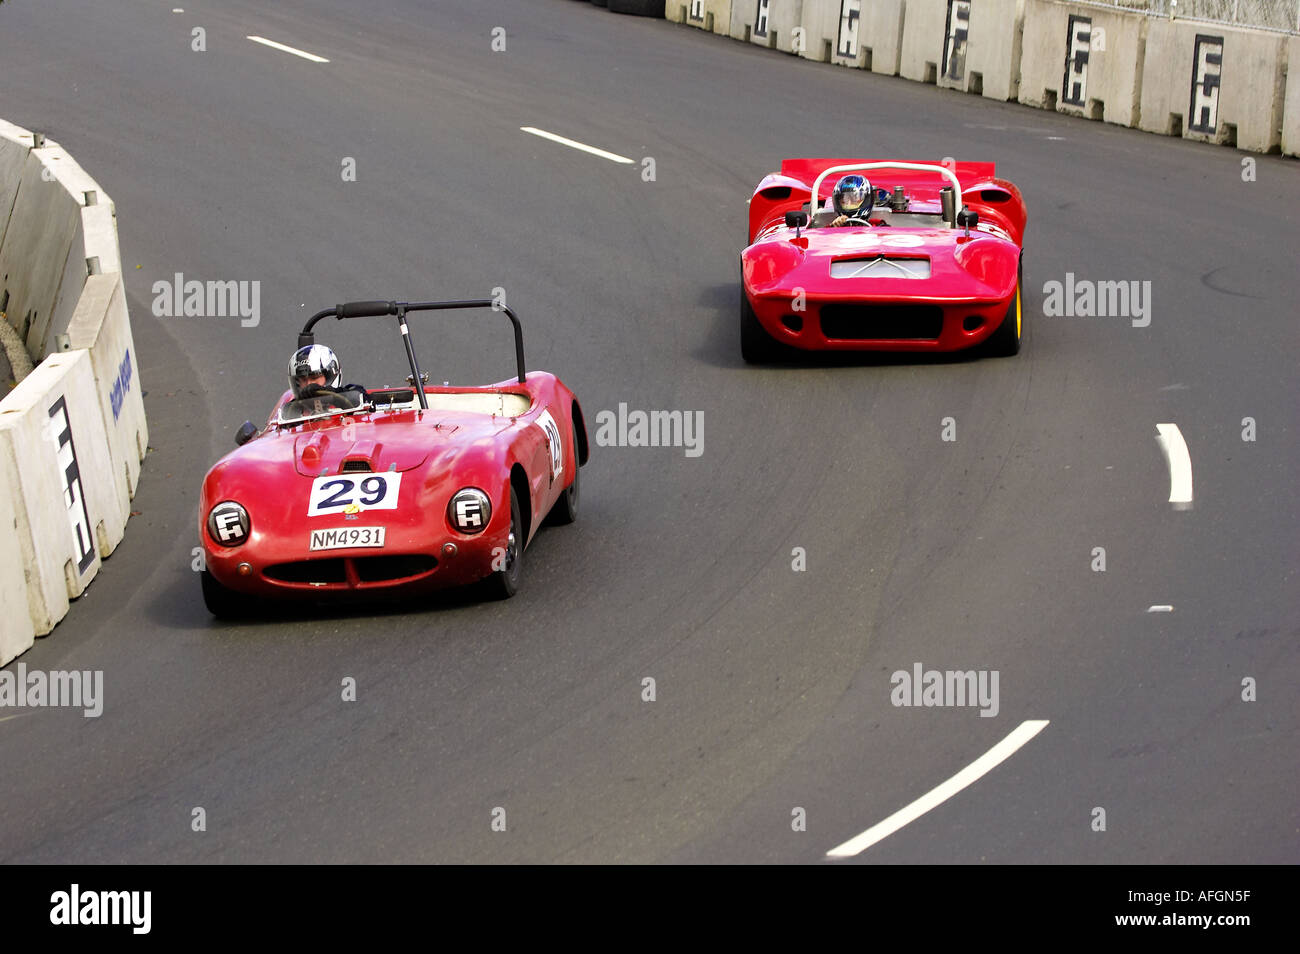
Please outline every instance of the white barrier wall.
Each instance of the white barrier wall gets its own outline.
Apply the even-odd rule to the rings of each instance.
[[[100,410],[112,460],[111,476],[121,512],[121,530],[109,533],[112,548],[120,541],[149,439],[137,369],[137,362],[122,281],[118,272],[89,277],[77,308],[68,327],[71,348],[89,350]]]
[[[732,38],[789,53],[800,53],[805,48],[804,36],[798,32],[801,22],[804,0],[732,0],[731,9],[730,34]]]
[[[944,53],[947,47],[949,23],[949,4],[960,0],[907,0],[905,6],[899,75],[915,81],[936,84],[939,76],[945,69]],[[969,13],[969,0],[965,0],[965,11]],[[960,15],[957,19],[958,26],[961,21]]]
[[[722,35],[728,35],[730,31],[732,0],[667,0],[664,17],[669,21],[682,23]],[[743,3],[747,0],[737,0]]]
[[[1145,45],[1147,18],[1076,3],[1064,3],[1057,0],[1026,0],[1018,102],[1128,126],[1135,125],[1139,110],[1140,81]]]
[[[803,31],[804,47],[800,54],[806,59],[863,69],[867,64],[869,46],[863,42],[862,0],[805,0],[801,14],[801,27]]]
[[[5,607],[5,621],[0,627],[0,665],[4,665],[33,645],[35,632],[27,605],[26,561],[20,558],[23,552],[19,535],[15,501],[11,493],[0,493],[0,563],[0,606]],[[0,467],[0,480],[4,470]]]
[[[1233,29],[1217,24],[1153,19],[1148,22],[1144,64],[1142,69],[1139,129],[1211,142],[1234,144],[1240,148],[1264,152],[1280,145],[1283,121],[1285,38],[1278,34]]]
[[[1292,37],[1287,42],[1289,68],[1286,81],[1283,131],[1281,147],[1284,154],[1295,156],[1300,155],[1300,37]]]
[[[940,72],[938,85],[945,85],[1005,102],[1016,98],[1020,81],[1021,47],[1025,0],[977,0],[970,5],[963,69],[954,79],[952,67],[958,65],[958,58],[952,55],[948,73]],[[948,49],[958,49],[962,22],[958,15],[962,5],[954,3],[949,25]]]
[[[148,438],[136,357],[123,286],[113,203],[56,142],[36,147],[32,133],[0,120],[0,290],[9,322],[23,338],[26,351],[43,361],[0,402],[0,593],[9,612],[0,617],[0,666],[30,646],[34,637],[50,632],[123,537]]]
[[[0,416],[0,478],[13,505],[22,566],[27,570],[27,608],[35,635],[45,635],[66,614],[70,599],[79,596],[98,571],[101,557],[110,551],[109,538],[119,510],[112,481],[101,479],[111,466],[107,440],[97,403],[90,356],[87,351],[72,351],[48,357],[5,398]],[[26,627],[9,613],[2,627],[9,633]]]

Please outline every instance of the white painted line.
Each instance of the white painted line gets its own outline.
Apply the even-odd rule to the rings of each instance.
[[[259,36],[249,35],[246,38],[254,42],[319,63],[326,63],[331,62],[327,59]]]
[[[533,127],[520,127],[521,131],[600,157],[622,164],[633,164],[635,160],[594,147]]]
[[[1190,456],[1186,443],[1177,425],[1172,423],[1161,423],[1156,425],[1158,433],[1157,439],[1168,464],[1170,475],[1170,487],[1169,502],[1177,509],[1190,509],[1193,498],[1193,486]]]
[[[1147,611],[1149,613],[1167,613],[1173,611],[1173,606],[1166,604],[1157,604],[1149,607]]]
[[[857,836],[827,852],[827,858],[845,858],[855,856],[929,811],[982,777],[1017,751],[1049,724],[1049,720],[1028,720],[1023,722],[1005,738],[973,763],[928,793]]]

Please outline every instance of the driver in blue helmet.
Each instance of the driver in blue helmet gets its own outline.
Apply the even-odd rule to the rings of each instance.
[[[832,194],[832,199],[836,216],[829,224],[833,227],[868,224],[868,216],[872,206],[872,187],[863,175],[851,174],[842,177],[836,184]]]

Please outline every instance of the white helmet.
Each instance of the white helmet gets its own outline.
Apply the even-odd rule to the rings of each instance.
[[[325,387],[338,389],[341,381],[341,368],[338,358],[329,347],[317,343],[298,349],[291,357],[288,364],[288,374],[290,386],[295,398],[302,398],[302,390],[306,385],[305,379],[319,375],[325,375]]]

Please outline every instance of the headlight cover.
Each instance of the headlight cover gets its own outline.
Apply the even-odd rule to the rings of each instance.
[[[477,488],[469,487],[457,492],[450,500],[447,513],[450,525],[461,533],[468,534],[477,534],[486,529],[491,516],[491,504],[487,494]]]
[[[212,508],[207,519],[207,527],[210,538],[216,545],[224,547],[236,547],[246,542],[250,534],[251,524],[247,511],[236,501],[222,501]]]

